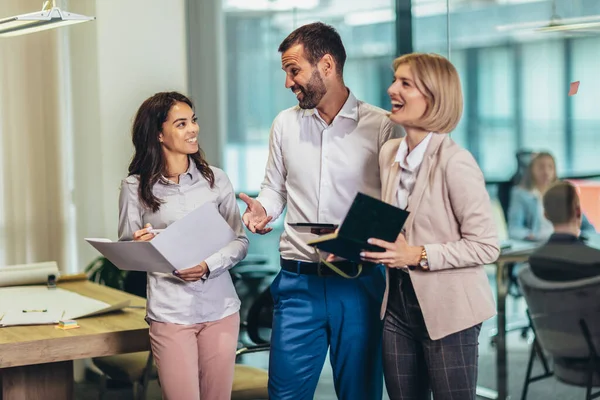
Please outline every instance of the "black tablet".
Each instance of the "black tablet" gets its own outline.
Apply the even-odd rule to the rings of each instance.
[[[339,226],[335,224],[323,223],[315,223],[303,222],[301,223],[289,223],[289,226],[299,228],[321,229],[330,229],[334,230]]]

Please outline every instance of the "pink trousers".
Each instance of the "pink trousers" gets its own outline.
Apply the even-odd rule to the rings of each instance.
[[[235,359],[239,330],[240,319],[239,312],[218,321],[188,325],[182,325],[152,321],[150,325],[150,340],[158,371],[163,397],[166,400],[230,400],[233,382]]]

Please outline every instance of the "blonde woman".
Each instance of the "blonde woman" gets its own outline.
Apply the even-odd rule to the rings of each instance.
[[[395,244],[371,238],[372,243],[384,248],[386,252],[363,252],[364,260],[387,265],[387,287],[382,309],[384,316],[383,353],[385,382],[390,399],[429,399],[432,390],[435,399],[475,399],[478,358],[478,337],[482,322],[495,314],[495,305],[483,264],[495,262],[500,252],[490,203],[482,172],[469,152],[456,144],[449,136],[460,120],[463,102],[459,77],[454,67],[447,59],[435,54],[409,54],[394,60],[394,81],[388,90],[392,105],[391,121],[402,126],[407,134],[405,138],[389,140],[383,147],[380,154],[383,200],[410,211],[410,216]]]
[[[520,185],[512,189],[510,204],[508,211],[508,224],[509,234],[512,239],[522,240],[543,241],[548,239],[553,233],[553,225],[544,215],[542,198],[550,186],[557,182],[556,163],[554,158],[549,152],[540,152],[533,157]],[[595,228],[583,214],[580,231],[591,233],[595,233]]]

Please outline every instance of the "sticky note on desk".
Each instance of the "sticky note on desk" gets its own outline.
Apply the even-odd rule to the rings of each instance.
[[[79,326],[75,320],[61,320],[56,328],[65,330],[79,328]]]
[[[573,96],[576,94],[577,94],[580,83],[580,81],[575,81],[570,84],[570,89],[568,94],[569,96]]]

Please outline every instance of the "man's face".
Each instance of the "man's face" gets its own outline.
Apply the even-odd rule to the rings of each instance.
[[[304,57],[304,46],[301,44],[293,46],[282,54],[282,68],[286,74],[285,87],[292,90],[299,102],[299,106],[303,109],[311,109],[317,107],[327,92],[325,83],[317,66],[312,66],[308,60]]]

